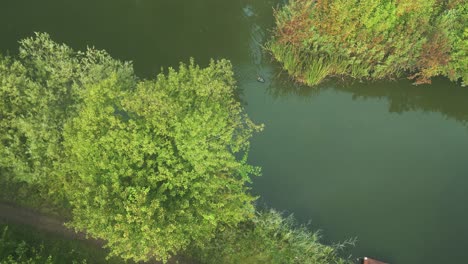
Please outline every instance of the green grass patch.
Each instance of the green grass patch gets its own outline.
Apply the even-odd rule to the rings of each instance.
[[[201,263],[214,264],[222,263],[227,264],[241,263],[246,264],[302,264],[306,263],[329,264],[347,264],[354,263],[348,258],[343,258],[342,248],[355,242],[351,240],[344,243],[332,245],[325,245],[320,242],[320,234],[310,231],[307,226],[297,224],[292,216],[285,217],[276,211],[271,210],[257,212],[255,216],[252,220],[244,222],[235,227],[227,227],[219,232],[210,242],[202,247],[195,247],[190,254],[193,258]]]

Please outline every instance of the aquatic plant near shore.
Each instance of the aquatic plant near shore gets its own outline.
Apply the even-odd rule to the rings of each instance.
[[[348,259],[340,257],[341,249],[346,246],[354,244],[353,240],[347,241],[343,243],[331,246],[322,244],[318,233],[313,233],[305,226],[298,226],[292,216],[284,217],[278,212],[274,210],[267,211],[259,211],[252,219],[243,222],[234,228],[226,228],[219,231],[216,237],[202,247],[195,247],[190,249],[188,254],[201,263],[212,264],[222,263],[229,264],[234,263],[259,264],[263,263],[268,264],[291,264],[314,263],[341,264],[354,263]]]
[[[466,26],[468,19],[468,3],[458,0],[440,2],[436,0],[425,1],[395,0],[366,1],[351,0],[293,0],[275,12],[276,24],[275,33],[266,46],[274,57],[295,80],[310,85],[316,85],[329,76],[347,76],[359,79],[377,79],[396,78],[408,74],[410,78],[415,80],[415,84],[429,83],[432,76],[444,75],[453,81],[461,80],[463,85],[468,78],[468,30]]]

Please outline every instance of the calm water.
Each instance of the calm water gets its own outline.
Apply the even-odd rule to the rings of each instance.
[[[310,220],[313,228],[322,229],[325,241],[342,241],[356,236],[359,242],[350,252],[356,256],[369,255],[394,263],[463,263],[468,257],[468,159],[468,90],[443,80],[436,80],[433,85],[416,87],[405,81],[364,84],[358,83],[348,85],[329,83],[320,88],[309,89],[295,85],[280,73],[278,68],[260,48],[273,24],[272,9],[280,1],[160,0],[3,0],[0,9],[0,51],[16,53],[18,39],[31,36],[34,31],[48,31],[55,40],[66,43],[79,50],[88,45],[107,50],[116,58],[133,61],[139,76],[151,77],[163,67],[175,66],[193,56],[199,63],[206,64],[210,58],[228,58],[233,62],[247,111],[253,120],[266,126],[264,132],[255,136],[252,142],[250,159],[252,163],[263,167],[263,176],[255,179],[254,192],[262,196],[260,203],[294,214],[304,223]],[[264,84],[256,82],[257,73],[267,80]]]

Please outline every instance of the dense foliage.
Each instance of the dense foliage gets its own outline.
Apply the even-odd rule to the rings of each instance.
[[[247,150],[249,138],[256,127],[243,113],[239,103],[233,99],[234,83],[230,64],[226,61],[213,62],[203,70],[192,62],[189,66],[181,65],[178,72],[171,69],[167,75],[160,74],[156,80],[139,82],[136,86],[130,87],[113,77],[85,89],[81,95],[83,102],[78,115],[66,126],[64,135],[67,159],[66,166],[70,184],[67,190],[73,209],[74,219],[72,225],[93,235],[108,240],[112,254],[137,260],[146,260],[153,255],[165,260],[193,241],[203,243],[211,238],[218,227],[234,225],[253,214],[253,197],[247,194],[245,185],[254,169],[245,163],[245,159],[238,160],[234,153]]]
[[[252,196],[248,194],[246,184],[258,170],[246,164],[248,141],[254,130],[261,129],[250,121],[233,95],[235,88],[231,64],[224,60],[212,63],[204,70],[191,62],[189,66],[181,65],[178,72],[170,68],[168,75],[160,74],[154,81],[138,81],[130,64],[114,60],[106,52],[89,49],[85,52],[76,52],[65,45],[55,43],[45,34],[39,34],[35,37],[21,41],[19,58],[0,58],[0,138],[0,173],[6,179],[25,182],[39,187],[45,195],[71,206],[73,218],[70,225],[93,236],[107,240],[111,253],[127,259],[146,260],[153,257],[164,261],[192,242],[203,243],[214,235],[215,230],[223,226],[233,226],[253,214]]]
[[[404,74],[410,74],[410,78],[415,79],[415,83],[428,83],[433,76],[444,75],[454,81],[461,80],[466,83],[468,79],[468,2],[460,0],[317,0],[291,0],[288,4],[275,13],[276,21],[276,32],[267,46],[274,56],[295,79],[309,85],[316,85],[328,76],[348,76],[361,79],[376,79],[400,77]]]
[[[187,65],[181,64],[178,70],[170,69],[153,80],[139,80],[135,75],[131,64],[112,59],[106,52],[89,49],[85,52],[77,52],[64,45],[53,42],[47,34],[37,34],[36,37],[22,40],[18,58],[0,57],[0,186],[11,190],[0,195],[4,199],[11,195],[33,199],[28,205],[58,209],[72,215],[68,225],[93,237],[106,240],[110,255],[137,261],[153,259],[165,261],[182,251],[203,263],[345,263],[337,254],[337,248],[320,244],[317,235],[309,232],[306,228],[293,225],[292,218],[284,218],[275,211],[256,213],[252,202],[256,199],[247,192],[250,177],[259,173],[258,168],[246,164],[250,136],[262,127],[252,123],[235,97],[235,84],[231,65],[227,60],[213,61],[205,68],[201,68],[192,61]],[[5,263],[64,263],[59,251],[48,253],[40,243],[32,246],[7,236],[6,230],[0,242],[0,252]]]
[[[38,186],[44,190],[45,194],[61,192],[63,181],[63,176],[57,168],[63,157],[63,129],[65,124],[71,116],[75,115],[77,106],[80,100],[78,93],[86,86],[98,82],[115,74],[133,82],[133,73],[131,65],[114,60],[105,52],[89,49],[85,52],[74,52],[70,47],[52,42],[47,34],[39,34],[34,38],[30,38],[20,41],[19,58],[0,57],[0,172],[2,177],[23,181]]]
[[[259,212],[251,219],[240,224],[235,228],[226,229],[221,232],[208,244],[200,248],[195,248],[192,253],[193,258],[203,263],[212,264],[220,263],[231,264],[237,263],[254,264],[286,264],[321,263],[334,264],[343,263],[353,263],[349,260],[345,259],[339,257],[339,251],[346,243],[333,246],[326,246],[320,243],[318,234],[310,232],[305,226],[297,226],[292,216],[284,218],[281,214],[273,210]]]

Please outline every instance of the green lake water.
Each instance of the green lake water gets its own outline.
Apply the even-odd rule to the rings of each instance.
[[[322,230],[324,242],[335,242],[357,237],[357,244],[347,252],[357,256],[371,256],[393,263],[467,263],[468,252],[468,90],[442,79],[435,80],[432,85],[414,86],[406,80],[371,83],[359,83],[327,82],[319,88],[300,87],[291,82],[262,50],[260,45],[266,40],[273,25],[272,9],[279,1],[163,0],[3,0],[0,9],[0,52],[16,53],[19,39],[31,36],[34,31],[49,32],[54,40],[64,42],[77,49],[84,49],[87,45],[107,50],[112,56],[124,60],[133,60],[138,76],[153,77],[162,67],[177,66],[180,60],[186,62],[193,56],[198,63],[206,64],[210,58],[228,58],[233,63],[243,102],[250,117],[256,122],[265,124],[265,130],[254,137],[251,144],[250,163],[263,167],[263,176],[254,179],[253,192],[261,196],[259,203],[295,215],[301,223],[310,222],[312,228]],[[264,76],[266,83],[256,82],[257,75]]]

